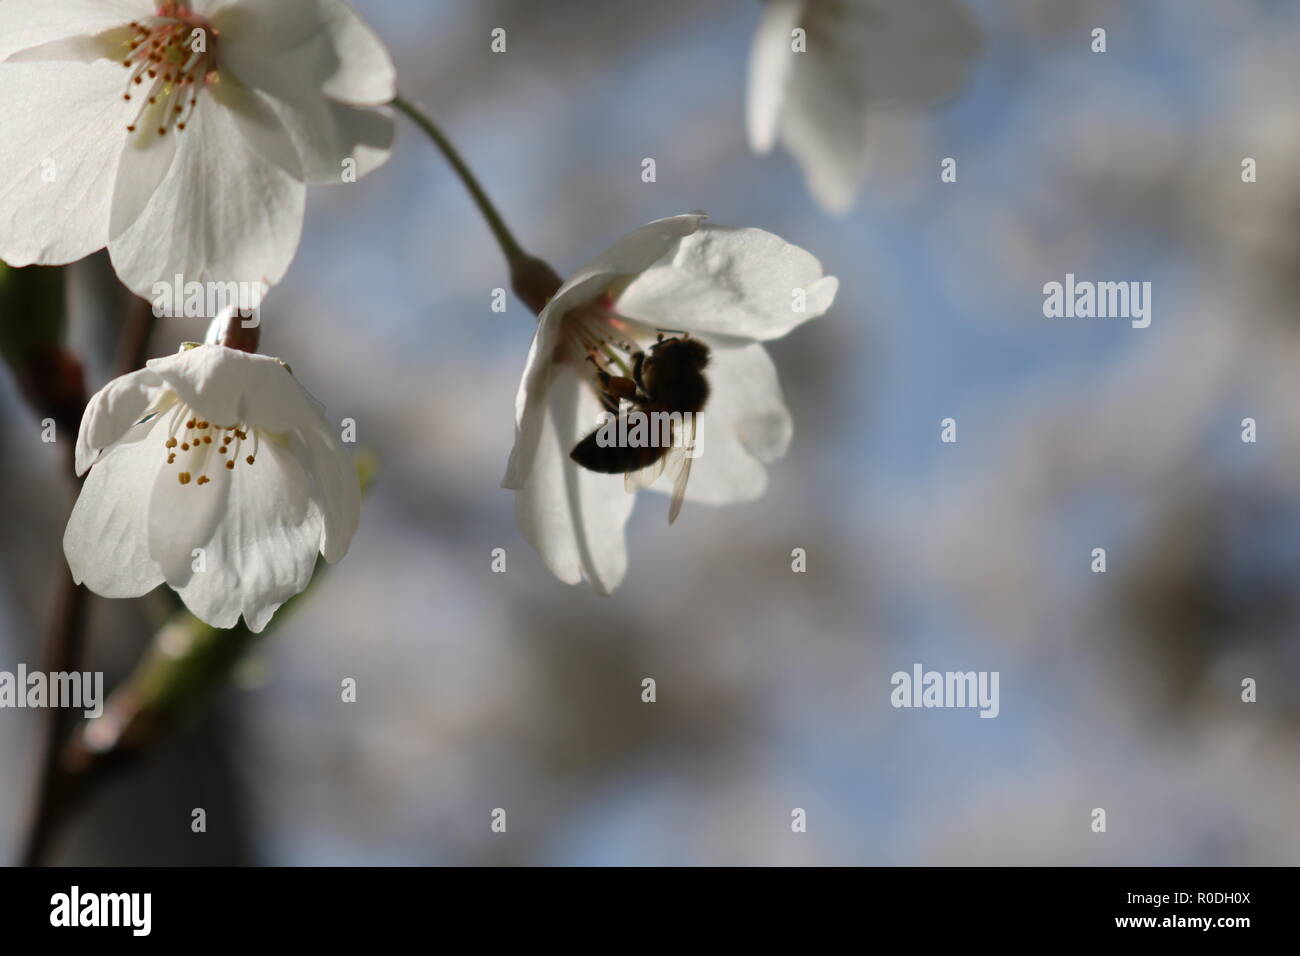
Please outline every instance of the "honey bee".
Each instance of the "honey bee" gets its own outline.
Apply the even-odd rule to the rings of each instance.
[[[668,519],[671,525],[680,513],[695,451],[695,420],[706,404],[711,390],[703,372],[710,362],[710,347],[685,335],[666,337],[661,333],[649,352],[637,351],[632,357],[631,377],[615,376],[603,370],[598,371],[603,406],[619,419],[590,433],[573,448],[570,457],[582,467],[597,473],[624,474],[626,490],[631,493],[650,486],[667,470],[673,474],[673,489]],[[666,423],[669,435],[659,432],[659,441],[630,443],[601,441],[603,430],[616,426],[621,437],[629,434],[629,415],[635,411],[659,427]],[[677,435],[679,423],[684,433]]]

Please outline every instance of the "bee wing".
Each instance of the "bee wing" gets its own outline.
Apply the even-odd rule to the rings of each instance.
[[[671,450],[669,455],[662,456],[650,465],[637,470],[625,473],[625,488],[628,493],[632,494],[649,487],[665,472],[668,459],[671,455]]]
[[[673,524],[681,511],[695,453],[695,417],[691,416],[684,425],[683,441],[674,447],[666,458],[671,458],[674,477],[673,488],[668,517],[669,525]]]

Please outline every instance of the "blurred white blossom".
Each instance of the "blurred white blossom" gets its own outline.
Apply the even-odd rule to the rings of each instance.
[[[767,0],[751,50],[747,119],[750,144],[757,153],[768,153],[778,139],[801,166],[815,200],[829,213],[842,214],[852,206],[868,164],[868,127],[872,112],[879,108],[928,106],[953,95],[964,82],[980,47],[979,30],[960,0],[901,2],[894,0]]]

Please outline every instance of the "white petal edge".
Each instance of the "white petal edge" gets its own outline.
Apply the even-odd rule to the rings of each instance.
[[[162,378],[147,368],[115,378],[98,391],[88,402],[84,411],[78,433],[75,454],[75,469],[78,476],[85,474],[97,460],[102,450],[123,438],[131,427],[141,420],[147,411],[156,405],[163,397],[167,390]]]
[[[168,584],[175,589],[190,611],[212,627],[233,628],[241,614],[250,630],[259,633],[282,603],[308,586],[314,568],[321,534],[321,515],[309,496],[310,482],[302,467],[287,448],[263,442],[255,464],[228,471],[223,467],[207,468],[212,483],[199,487],[193,482],[181,486],[170,468],[159,473],[149,509],[149,550],[162,569]],[[194,549],[202,549],[202,571],[194,568]]]
[[[617,299],[618,312],[651,326],[764,341],[780,338],[806,321],[822,316],[833,304],[839,280],[826,276],[819,260],[807,251],[761,229],[707,225],[679,242],[672,254],[634,279]]]
[[[779,384],[776,368],[764,346],[757,343],[730,347],[713,340],[710,367],[706,372],[713,392],[699,420],[697,436],[698,457],[694,460],[686,495],[687,501],[711,505],[723,505],[757,500],[765,492],[768,481],[765,465],[784,457],[793,435],[793,423]],[[655,492],[668,493],[672,491],[672,476],[667,474],[651,487]]]
[[[277,432],[287,432],[324,425],[317,404],[280,360],[267,355],[253,354],[215,344],[197,346],[167,357],[149,360],[147,368],[159,376],[178,397],[206,419],[227,424],[243,423]]]
[[[360,486],[355,465],[334,433],[327,426],[305,430],[298,455],[305,464],[314,489],[313,496],[322,516],[322,526],[318,548],[328,563],[336,563],[344,556],[359,525],[361,501]]]
[[[778,138],[802,169],[814,199],[825,212],[838,216],[850,212],[868,168],[870,110],[879,107],[926,107],[951,96],[961,87],[981,46],[979,29],[961,0],[932,0],[900,4],[891,0],[856,0],[847,4],[810,0],[800,23],[807,29],[808,53],[795,56],[785,87],[786,97],[778,120]]]
[[[123,129],[125,144],[120,156],[113,192],[109,236],[110,241],[120,235],[136,222],[169,172],[177,155],[180,137],[174,133],[158,135],[159,114],[166,104],[158,104],[141,118],[137,132],[130,135]]]
[[[377,106],[387,104],[396,97],[396,72],[386,46],[345,0],[266,0],[227,4],[212,14],[226,48],[222,54],[247,84],[280,97],[288,97],[290,89],[307,90],[348,104]]]
[[[622,583],[628,567],[624,528],[636,499],[625,490],[622,477],[592,473],[574,464],[568,454],[600,412],[598,402],[570,368],[559,368],[551,392],[533,472],[524,488],[516,491],[516,515],[520,530],[555,576],[571,586],[586,580],[598,594],[608,596]]]
[[[749,143],[754,152],[764,154],[770,151],[775,141],[779,116],[783,105],[788,78],[795,57],[803,54],[795,53],[792,47],[792,33],[805,6],[804,0],[767,0],[751,47],[746,115]]]
[[[141,16],[148,16],[155,10],[150,0],[0,0],[0,61],[4,61],[15,53],[66,38],[90,35],[127,24]]]
[[[106,62],[90,64],[66,63],[0,63],[0,144],[0,165],[6,172],[0,179],[0,259],[15,267],[36,264],[57,265],[75,261],[104,247],[108,242],[112,198],[119,157],[127,139],[126,127],[134,117],[134,107],[122,100],[122,69]],[[1,6],[13,0],[0,0]]]
[[[211,97],[201,97],[170,171],[136,222],[108,245],[118,277],[136,294],[151,300],[154,283],[171,281],[179,273],[185,282],[240,282],[269,288],[283,277],[296,252],[301,235],[306,187],[249,145],[231,114]]]
[[[322,520],[319,550],[331,564],[345,556],[360,519],[360,488],[354,464],[323,414],[319,404],[278,359],[210,344],[151,361],[146,367],[198,413],[211,421],[241,423],[289,435],[290,448],[305,467]]]
[[[215,85],[210,92],[219,103],[226,108],[247,143],[265,158],[296,179],[304,179],[303,167],[297,146],[270,104],[260,95],[232,76],[226,81]]]
[[[303,178],[312,185],[343,182],[345,160],[356,164],[351,170],[359,179],[388,161],[395,135],[395,123],[389,112],[371,108],[390,103],[396,96],[395,70],[385,46],[343,0],[280,0],[274,5],[235,4],[218,12],[214,19],[223,37],[223,65],[240,81],[265,96],[294,144]]]
[[[787,105],[780,118],[779,139],[799,164],[814,199],[822,210],[832,216],[844,216],[852,209],[868,166],[867,114],[864,106],[851,92],[840,87],[835,77],[812,64],[795,71],[791,76]]]
[[[163,582],[163,572],[149,554],[147,520],[149,496],[159,468],[164,460],[161,444],[153,442],[146,436],[140,440],[119,445],[109,450],[92,468],[71,513],[63,540],[64,553],[74,580],[99,595],[109,598],[131,598],[141,596]]]

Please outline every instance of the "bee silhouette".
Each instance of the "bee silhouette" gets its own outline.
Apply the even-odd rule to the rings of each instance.
[[[711,391],[704,372],[710,361],[710,348],[701,341],[684,336],[666,337],[660,333],[657,343],[648,350],[634,353],[631,377],[615,376],[603,370],[598,372],[602,403],[610,414],[618,415],[618,435],[627,435],[632,426],[628,416],[639,413],[651,421],[668,421],[670,430],[667,440],[637,444],[601,442],[604,425],[580,440],[569,456],[582,467],[597,473],[624,474],[627,491],[635,492],[652,484],[667,471],[673,474],[673,492],[669,512],[670,525],[680,513],[694,455],[696,416],[705,408]],[[683,434],[678,434],[679,421]]]

